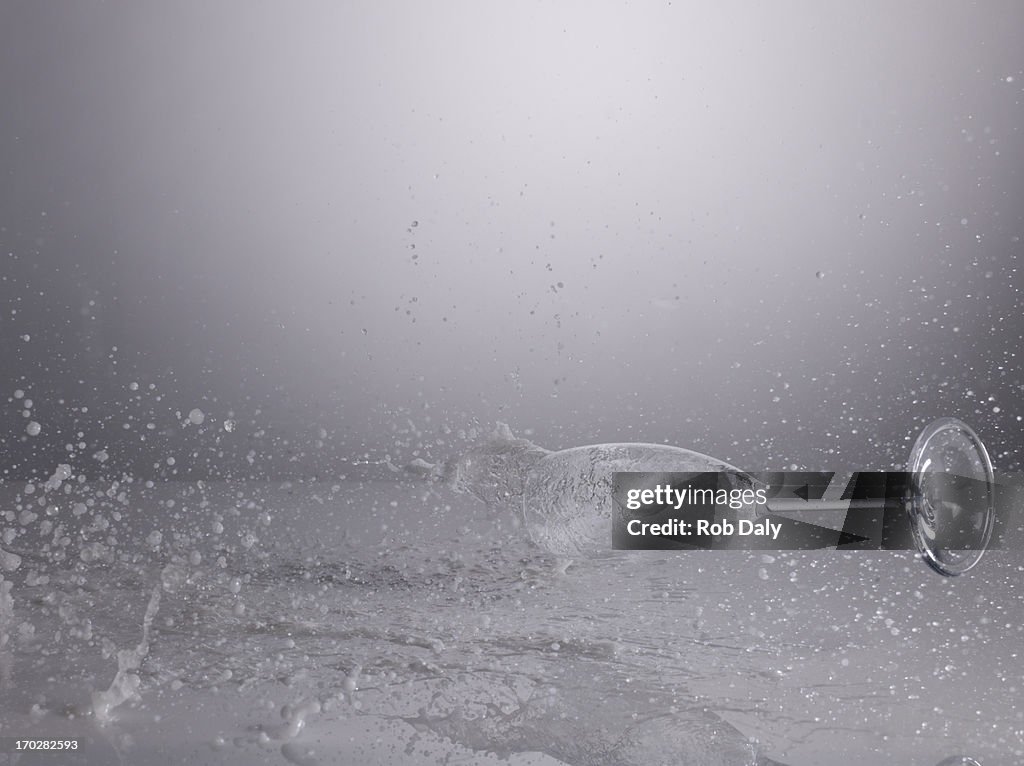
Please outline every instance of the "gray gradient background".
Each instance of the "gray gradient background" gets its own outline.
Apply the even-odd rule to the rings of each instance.
[[[75,460],[105,446],[113,457],[102,468],[151,472],[167,453],[177,454],[180,474],[331,473],[358,455],[437,455],[456,446],[461,428],[502,419],[550,448],[597,441],[669,441],[751,468],[887,468],[902,460],[916,429],[937,415],[959,415],[980,430],[1000,470],[1020,468],[1022,308],[1019,265],[1024,214],[1024,5],[1018,2],[796,3],[401,3],[3,2],[0,7],[0,444],[7,476],[51,470],[69,442],[86,441]],[[26,390],[43,433],[29,438],[15,388]],[[179,422],[196,405],[210,414],[204,434]],[[216,426],[231,415],[240,425],[230,435]]]

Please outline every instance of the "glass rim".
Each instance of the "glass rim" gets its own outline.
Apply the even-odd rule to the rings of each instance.
[[[921,431],[911,451],[908,469],[911,474],[912,493],[908,500],[907,505],[912,535],[919,551],[926,563],[934,570],[945,576],[958,576],[972,569],[981,559],[989,545],[994,527],[994,472],[990,458],[984,445],[972,428],[956,418],[945,417],[933,421]],[[948,431],[955,431],[959,437],[966,437],[966,442],[973,451],[985,474],[986,492],[983,527],[979,546],[959,561],[943,560],[922,531],[919,521],[927,516],[922,481],[928,470],[930,447],[936,437]]]

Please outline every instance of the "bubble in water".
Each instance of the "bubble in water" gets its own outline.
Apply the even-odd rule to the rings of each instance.
[[[38,422],[34,421],[30,421],[26,427],[26,433],[30,436],[36,436],[40,434],[41,430],[41,426]]]
[[[205,414],[200,408],[193,408],[188,415],[188,420],[195,425],[201,425],[205,420]]]

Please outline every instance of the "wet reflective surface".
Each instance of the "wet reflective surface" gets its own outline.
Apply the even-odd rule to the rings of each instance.
[[[1018,763],[1024,734],[1018,657],[1024,609],[1019,558],[993,551],[983,577],[939,578],[910,553],[790,554],[623,551],[579,560],[560,574],[555,560],[531,543],[515,514],[493,513],[472,498],[409,482],[349,481],[332,484],[158,484],[151,487],[76,487],[65,506],[93,499],[67,543],[21,561],[4,613],[2,732],[83,737],[79,763],[321,763],[486,763],[508,755],[513,763],[626,764],[633,763],[754,764],[760,758],[794,766],[886,760],[931,766],[952,752],[972,752],[985,766]],[[141,513],[146,506],[176,509],[177,524],[158,539]],[[7,485],[8,501],[26,509],[28,496]]]

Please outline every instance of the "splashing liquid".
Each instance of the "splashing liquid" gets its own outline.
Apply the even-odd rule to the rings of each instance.
[[[619,472],[663,472],[696,473],[719,472],[727,474],[731,489],[750,489],[756,485],[753,478],[728,463],[691,450],[667,445],[636,443],[614,443],[583,446],[559,451],[547,450],[525,439],[515,437],[507,425],[500,424],[488,441],[457,458],[436,466],[421,461],[411,466],[412,470],[443,482],[456,492],[471,494],[489,505],[507,505],[521,511],[530,538],[542,548],[561,557],[575,557],[607,550],[611,547],[611,528],[615,511],[612,493],[613,474]]]

